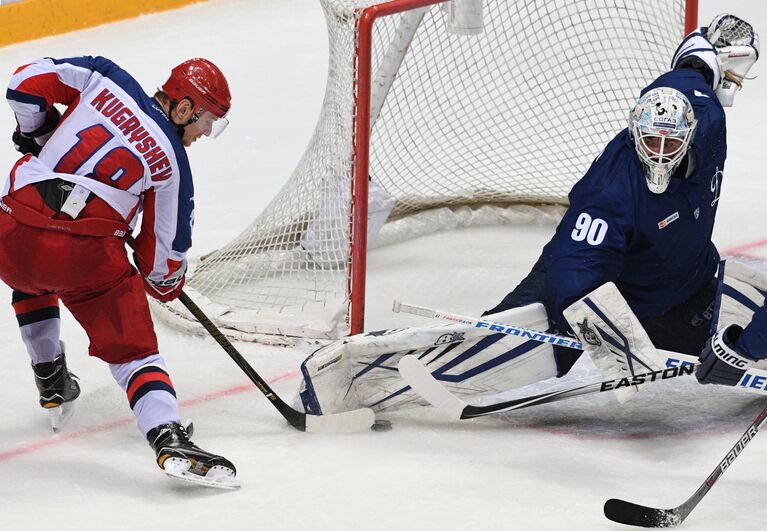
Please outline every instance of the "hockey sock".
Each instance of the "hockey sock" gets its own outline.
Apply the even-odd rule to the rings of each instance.
[[[12,303],[16,316],[22,338],[33,364],[51,362],[63,352],[59,342],[60,330],[60,314],[58,298],[55,294],[48,294],[36,296],[14,290],[12,296]]]
[[[140,431],[145,435],[154,427],[172,422],[180,423],[177,399],[173,385],[169,376],[165,369],[164,362],[159,353],[144,358],[121,364],[110,364],[110,369],[115,379],[122,389],[126,392],[129,403],[137,419]]]

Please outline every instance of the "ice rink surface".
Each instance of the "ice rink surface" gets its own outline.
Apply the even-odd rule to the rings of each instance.
[[[246,530],[269,529],[294,530],[607,530],[628,529],[603,518],[603,501],[614,496],[657,507],[677,506],[693,493],[766,403],[731,390],[698,386],[692,378],[657,384],[621,408],[608,396],[589,396],[508,415],[461,422],[447,421],[431,408],[388,415],[393,431],[342,436],[309,435],[292,430],[214,341],[158,325],[159,342],[181,400],[183,416],[195,418],[197,444],[229,457],[237,466],[243,489],[233,492],[190,487],[166,478],[154,463],[152,451],[137,430],[125,399],[103,362],[87,356],[87,338],[68,312],[61,311],[70,368],[80,377],[83,390],[75,417],[65,432],[51,437],[44,412],[39,408],[33,378],[10,304],[0,305],[0,343],[4,355],[0,383],[0,530]],[[148,92],[165,80],[170,67],[190,57],[205,56],[219,65],[229,78],[234,98],[229,130],[217,141],[201,140],[190,151],[196,189],[195,256],[201,256],[233,238],[269,202],[292,171],[312,133],[325,90],[327,37],[321,10],[314,0],[220,0],[130,21],[0,49],[0,70],[7,80],[15,68],[39,56],[104,55],[134,74]],[[426,323],[389,313],[392,298],[474,315],[494,304],[524,276],[554,227],[545,227],[468,229],[438,234],[370,252],[368,329]],[[767,119],[767,67],[763,59],[728,114],[729,154],[715,237],[721,251],[758,256],[765,255],[764,205],[767,200],[767,156],[763,127]],[[683,525],[688,530],[764,530],[765,520],[767,438],[757,438]],[[285,400],[292,400],[298,383],[297,367],[308,352],[238,342],[237,347]],[[767,36],[767,12],[762,1],[701,0],[700,21],[706,23],[716,14],[729,9]],[[18,156],[9,141],[14,119],[8,107],[0,104],[0,121],[9,138],[0,147],[7,169]],[[587,363],[577,366],[574,376],[590,382],[596,378]],[[0,298],[10,302],[10,290],[1,286]]]

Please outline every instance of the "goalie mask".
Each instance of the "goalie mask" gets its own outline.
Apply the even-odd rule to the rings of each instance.
[[[658,194],[662,193],[667,189],[671,176],[686,154],[694,135],[696,124],[692,107],[688,99],[679,91],[666,87],[660,87],[649,91],[641,97],[629,115],[629,131],[639,158],[643,164],[647,185],[651,192]]]

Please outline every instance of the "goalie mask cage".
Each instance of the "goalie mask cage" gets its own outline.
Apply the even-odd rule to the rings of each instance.
[[[315,133],[292,176],[271,203],[235,240],[198,262],[186,284],[216,324],[236,337],[265,334],[327,338],[340,337],[363,330],[369,178],[395,200],[384,232],[411,219],[434,226],[444,215],[429,216],[423,212],[463,212],[470,216],[490,205],[566,204],[569,190],[609,139],[625,126],[627,115],[641,88],[667,69],[673,52],[684,33],[696,28],[697,3],[689,0],[453,0],[453,4],[424,0],[321,0],[329,32],[329,63],[326,93]],[[448,30],[453,9],[461,3],[481,6],[481,33],[464,36]],[[176,304],[165,310],[178,325],[185,311]]]

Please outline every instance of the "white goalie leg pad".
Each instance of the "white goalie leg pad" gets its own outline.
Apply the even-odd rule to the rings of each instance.
[[[719,274],[721,285],[717,317],[718,328],[730,324],[736,324],[744,328],[750,323],[754,312],[763,306],[767,292],[767,273],[758,270],[738,261],[729,259],[721,263],[719,270]]]
[[[356,335],[321,348],[304,361],[301,367],[303,379],[299,392],[299,403],[308,413],[325,414],[351,410],[360,407],[369,407],[376,411],[389,411],[428,404],[403,381],[397,370],[399,360],[407,354],[416,355],[440,382],[454,394],[468,398],[498,393],[556,376],[557,370],[551,345],[504,334],[494,334],[485,328],[479,329],[463,323],[389,330]],[[544,330],[549,326],[546,313],[542,304],[534,304],[488,316],[487,320]]]
[[[715,325],[716,330],[733,323],[744,328],[751,322],[754,313],[764,305],[767,292],[767,272],[756,269],[743,263],[732,259],[728,259],[720,264],[718,275],[720,279],[719,297]],[[767,360],[760,360],[755,367],[762,369],[767,369]]]
[[[606,380],[621,378],[630,378],[636,375],[664,369],[664,358],[658,354],[648,335],[613,282],[604,284],[567,308],[564,312],[566,319],[583,344],[584,351],[589,354],[594,364]],[[616,390],[616,396],[620,402],[626,402],[640,390],[639,386],[631,386]]]

